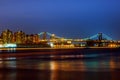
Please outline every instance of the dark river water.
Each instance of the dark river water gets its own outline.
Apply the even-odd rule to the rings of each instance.
[[[64,55],[60,57],[74,57],[74,59],[58,59],[60,60],[50,59],[42,59],[39,57],[38,56],[33,58],[25,58],[17,59],[14,57],[8,59],[10,60],[4,60],[0,59],[0,80],[119,80],[120,78],[120,57],[118,54],[116,55],[109,55],[104,56],[106,53],[101,57],[97,57],[95,56],[99,56],[100,53],[94,53],[94,56],[92,52],[91,53],[92,57],[89,55],[85,55],[83,56],[88,56],[92,58],[78,58],[78,56],[82,56],[84,55],[79,55],[75,56],[71,55],[71,56],[66,56]],[[120,52],[113,52],[109,54],[114,54],[118,53]],[[52,55],[48,56],[48,57],[52,56],[51,58],[53,58],[53,57]],[[77,57],[77,59],[75,59],[76,57]],[[54,55],[54,59],[55,57]]]

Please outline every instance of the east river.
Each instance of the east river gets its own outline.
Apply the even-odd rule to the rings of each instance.
[[[8,59],[4,60],[1,58],[0,59],[0,80],[119,80],[120,78],[120,58],[119,51],[112,52],[106,53],[108,52],[100,52],[94,51],[94,54],[93,52],[89,52],[90,54],[88,55],[88,54],[73,56],[75,55],[61,55],[61,59],[59,56],[60,59],[51,59],[57,57],[54,54],[54,57],[52,55],[46,56],[49,57],[50,59],[44,59],[39,56],[29,57],[22,57],[18,59],[15,57],[9,57]],[[89,56],[89,58],[84,58],[84,55],[85,56]],[[97,57],[101,54],[103,55],[101,57]],[[107,54],[115,54],[113,55],[105,55]],[[67,59],[64,58],[68,57],[67,58]],[[39,53],[38,51],[37,53]],[[0,54],[2,54],[1,52]],[[116,54],[117,52],[117,56]],[[69,56],[69,60],[68,58]],[[82,56],[83,58],[81,58]],[[62,59],[63,58],[65,59]]]

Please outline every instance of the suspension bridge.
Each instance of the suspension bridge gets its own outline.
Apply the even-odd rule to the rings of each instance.
[[[113,47],[113,44],[118,44],[118,41],[113,40],[112,38],[107,35],[103,33],[98,33],[92,36],[86,38],[78,39],[72,39],[71,37],[71,39],[58,36],[54,34],[47,32],[42,32],[37,34],[40,36],[40,40],[43,41],[51,42],[56,43],[60,43],[58,44],[62,43],[60,44],[65,43],[72,44],[73,43],[77,43],[77,45],[80,44],[78,45],[83,45],[85,43],[84,47],[87,43],[88,46],[95,46],[93,45],[98,46],[107,46],[112,44]]]
[[[64,40],[77,41],[86,41],[91,40],[104,41],[113,41],[113,39],[105,34],[103,33],[98,33],[92,36],[86,38],[78,39],[72,39],[61,37],[51,33],[47,32],[41,32],[37,34],[40,36],[41,40],[48,40],[57,39],[55,40],[60,39]]]

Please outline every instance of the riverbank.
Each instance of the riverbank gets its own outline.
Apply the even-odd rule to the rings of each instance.
[[[25,48],[20,47],[22,48],[17,47],[19,48],[0,48],[0,50],[10,50],[8,49],[15,50],[44,50],[49,49],[47,50],[60,49],[115,49],[120,47],[76,47],[66,48],[62,47],[64,48],[54,48],[48,47],[50,48],[45,47],[41,48],[37,47],[39,48],[29,48],[31,47]]]
[[[49,59],[66,59],[71,58],[69,59],[73,58],[77,59],[84,58],[90,58],[88,57],[92,58],[107,55],[119,55],[120,49],[118,48],[114,48],[102,47],[100,48],[96,47],[92,48],[94,47],[87,48],[83,47],[78,48],[78,47],[76,48],[1,48],[0,51],[0,59],[3,60],[15,59],[28,58],[32,58],[30,57],[34,58]],[[117,54],[111,54],[115,52]]]

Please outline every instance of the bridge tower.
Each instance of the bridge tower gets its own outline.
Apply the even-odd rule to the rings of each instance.
[[[102,37],[102,33],[98,33],[98,39],[100,42],[103,38]]]
[[[98,46],[103,46],[102,39],[103,41],[103,38],[102,33],[98,33],[98,39],[99,43],[98,41]]]
[[[43,33],[42,39],[45,40],[47,39],[47,34],[48,33],[44,32]]]

